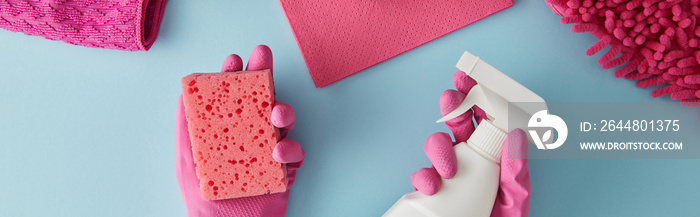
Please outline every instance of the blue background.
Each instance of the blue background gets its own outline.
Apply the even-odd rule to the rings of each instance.
[[[572,33],[542,1],[516,1],[513,7],[446,36],[322,89],[315,89],[279,3],[275,1],[234,1],[210,2],[171,0],[167,5],[159,36],[149,52],[128,52],[80,47],[0,30],[0,212],[0,216],[186,216],[186,210],[181,200],[174,172],[174,138],[175,106],[181,90],[179,80],[192,72],[217,72],[228,53],[239,53],[245,60],[256,44],[268,44],[274,52],[277,99],[295,107],[298,122],[289,136],[304,145],[307,155],[291,194],[287,216],[380,216],[403,194],[412,191],[409,174],[430,164],[423,152],[423,143],[431,133],[449,130],[443,125],[433,123],[439,116],[439,97],[443,90],[453,87],[451,78],[456,69],[454,65],[464,50],[471,51],[549,101],[672,101],[668,97],[653,99],[649,97],[652,89],[636,89],[633,82],[612,77],[613,70],[603,70],[596,62],[599,56],[587,57],[584,51],[597,40],[588,34]],[[697,197],[700,193],[700,160],[532,160],[530,164],[532,185],[531,216],[686,216],[700,214]]]

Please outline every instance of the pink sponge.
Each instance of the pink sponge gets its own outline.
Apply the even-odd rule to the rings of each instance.
[[[276,162],[272,157],[272,152],[280,137],[279,130],[271,124],[270,117],[274,100],[274,90],[271,70],[194,74],[182,78],[183,98],[196,169],[203,199],[210,200],[244,197],[285,191],[287,186],[286,169],[283,164]]]

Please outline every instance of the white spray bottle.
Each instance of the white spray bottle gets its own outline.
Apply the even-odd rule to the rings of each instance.
[[[457,173],[452,179],[442,179],[441,189],[435,194],[430,196],[417,192],[407,193],[389,209],[383,217],[489,217],[491,213],[499,185],[500,163],[502,148],[507,134],[509,118],[518,120],[510,123],[523,123],[523,126],[510,126],[514,128],[523,128],[529,118],[535,113],[543,109],[547,109],[544,100],[539,96],[471,53],[465,51],[456,67],[477,81],[477,85],[472,88],[460,106],[436,122],[442,122],[455,118],[477,105],[486,113],[489,119],[481,121],[467,142],[463,142],[454,146],[457,158]],[[509,117],[509,102],[540,102],[541,106],[530,106],[524,107],[512,106]]]

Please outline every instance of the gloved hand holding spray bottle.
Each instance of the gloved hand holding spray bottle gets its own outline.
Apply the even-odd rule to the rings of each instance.
[[[542,98],[469,52],[465,52],[456,66],[462,71],[456,73],[453,79],[458,91],[446,91],[441,98],[441,109],[444,116],[437,122],[445,122],[453,132],[458,143],[454,147],[449,135],[442,133],[433,134],[426,142],[425,151],[433,164],[432,168],[424,168],[411,175],[411,181],[418,192],[406,194],[385,213],[385,217],[400,216],[404,217],[425,216],[433,217],[444,216],[476,217],[497,216],[528,216],[530,186],[527,160],[522,157],[527,151],[527,139],[524,132],[519,129],[514,130],[507,136],[506,131],[509,123],[518,123],[513,128],[523,128],[533,114],[547,108]],[[509,110],[509,102],[536,102],[538,106],[519,107],[515,104],[511,105]],[[517,156],[522,159],[509,159],[508,150],[520,152]],[[472,117],[476,117],[479,124],[474,130]]]

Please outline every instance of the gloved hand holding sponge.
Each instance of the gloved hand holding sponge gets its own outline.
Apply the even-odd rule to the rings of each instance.
[[[241,58],[234,54],[226,59],[220,73],[193,74],[183,78],[183,95],[178,104],[176,130],[176,174],[182,197],[190,217],[267,216],[285,216],[289,194],[289,190],[294,182],[297,169],[301,166],[305,153],[299,143],[286,137],[288,132],[294,127],[295,115],[291,106],[274,100],[271,74],[272,70],[272,53],[267,46],[262,45],[255,48],[250,57],[246,71],[242,71],[243,65]]]

